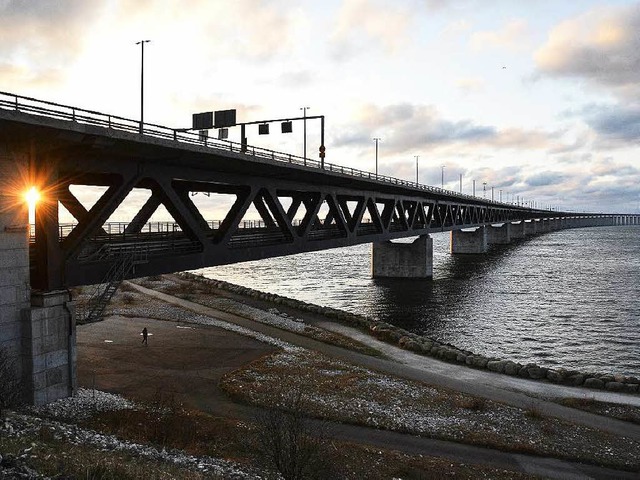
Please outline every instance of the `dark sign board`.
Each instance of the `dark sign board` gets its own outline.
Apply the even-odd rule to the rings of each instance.
[[[218,130],[218,139],[227,139],[228,137],[228,128],[222,128]]]
[[[267,123],[260,123],[262,124],[258,125],[258,134],[261,135],[269,135],[269,124]]]
[[[292,133],[292,122],[290,121],[286,121],[281,123],[281,132],[284,133]]]
[[[200,130],[209,129],[213,127],[213,112],[205,112],[193,114],[192,119],[192,128],[195,130]]]
[[[214,127],[217,128],[231,127],[236,125],[236,112],[235,108],[230,110],[225,110],[215,111],[215,118]]]

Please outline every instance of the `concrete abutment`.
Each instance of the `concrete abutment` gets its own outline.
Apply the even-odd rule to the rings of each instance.
[[[31,404],[39,405],[71,395],[76,387],[75,318],[68,291],[44,292],[31,291],[30,279],[28,209],[22,197],[22,187],[14,180],[21,177],[20,172],[28,172],[27,160],[10,156],[0,148],[0,348],[7,357],[15,375],[19,379],[24,400]]]

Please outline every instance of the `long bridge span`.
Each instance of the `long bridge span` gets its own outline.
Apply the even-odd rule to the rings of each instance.
[[[16,359],[31,401],[40,404],[69,394],[75,387],[75,322],[68,287],[106,282],[117,272],[122,279],[372,242],[372,271],[375,276],[430,277],[432,269],[431,233],[451,231],[451,253],[483,253],[491,243],[504,243],[534,233],[564,228],[604,225],[640,224],[639,215],[564,212],[532,208],[489,200],[302,157],[222,140],[213,140],[176,129],[134,121],[120,117],[0,92],[0,300],[0,347],[7,348]],[[125,222],[115,224],[108,220],[137,188],[149,192],[146,202]],[[200,211],[194,201],[195,194],[230,199],[221,218],[214,222]],[[37,207],[35,227],[31,230],[21,193],[32,184],[44,195]],[[88,210],[73,192],[80,187],[103,187],[104,193]],[[149,221],[161,205],[173,216],[173,222],[161,224]],[[60,204],[76,219],[65,225],[59,219]],[[419,238],[412,244],[394,244],[388,240],[411,236]],[[248,210],[257,212],[259,219],[246,219]]]

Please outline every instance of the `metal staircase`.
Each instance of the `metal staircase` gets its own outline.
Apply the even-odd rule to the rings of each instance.
[[[122,282],[132,271],[135,265],[146,262],[147,260],[147,251],[142,251],[134,250],[114,261],[112,266],[100,284],[95,285],[87,301],[81,303],[76,310],[76,321],[80,324],[90,323],[102,320],[104,311],[106,307]]]

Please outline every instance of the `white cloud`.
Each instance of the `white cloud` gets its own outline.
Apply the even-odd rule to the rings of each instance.
[[[485,31],[477,32],[472,35],[470,40],[472,48],[476,50],[481,50],[491,48],[499,48],[513,51],[522,49],[527,40],[528,28],[527,24],[524,20],[518,19],[514,19],[505,24],[500,30],[492,31]]]
[[[334,29],[331,37],[333,44],[335,58],[344,59],[371,48],[373,41],[374,48],[381,48],[387,53],[393,53],[407,42],[407,34],[412,18],[412,14],[410,10],[389,1],[373,0],[345,0],[337,16]]]

